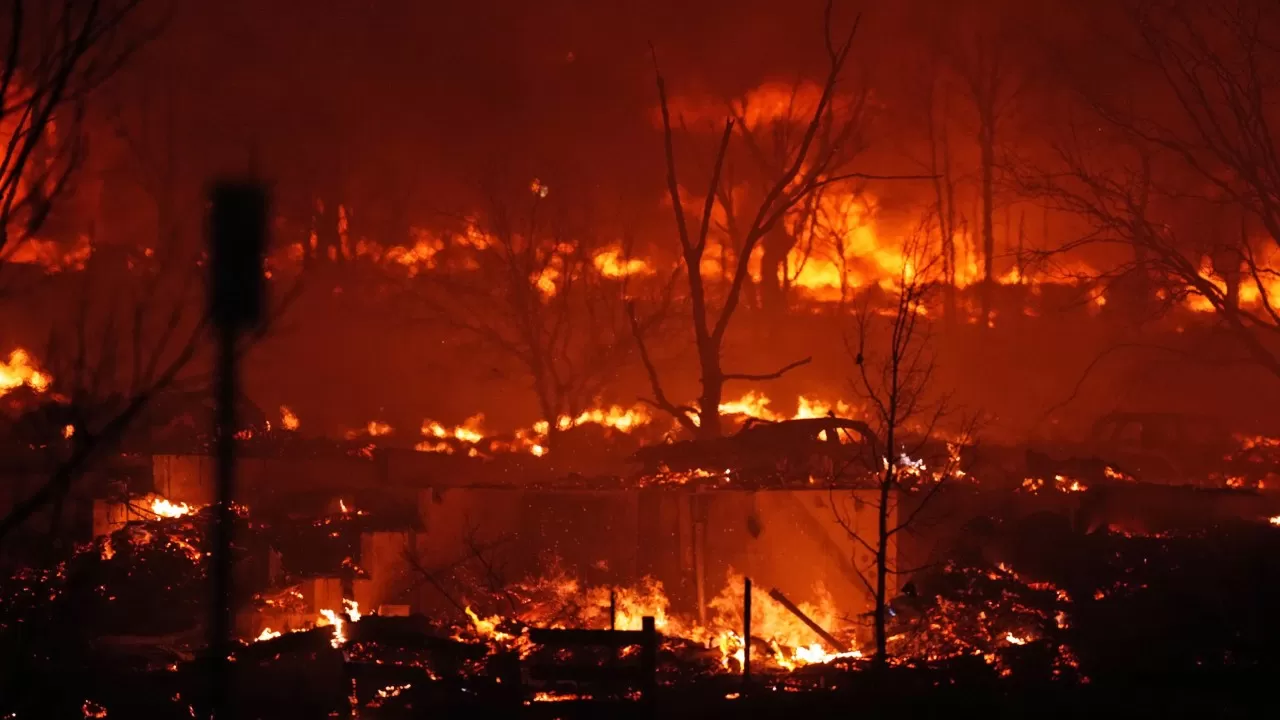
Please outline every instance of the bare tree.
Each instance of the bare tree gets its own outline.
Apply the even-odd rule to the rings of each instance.
[[[955,321],[956,312],[957,254],[955,245],[957,229],[957,212],[955,202],[955,182],[952,170],[952,155],[948,128],[950,103],[950,91],[940,79],[938,67],[934,64],[929,68],[930,76],[926,94],[928,111],[929,170],[932,175],[939,235],[941,242],[942,279],[944,283],[946,316],[948,321]]]
[[[635,275],[645,271],[645,264],[631,257],[627,241],[620,245],[600,242],[591,229],[576,233],[548,186],[536,181],[526,199],[509,204],[492,193],[488,212],[471,235],[457,237],[453,245],[466,256],[439,272],[418,276],[414,289],[426,312],[425,320],[442,323],[479,342],[482,347],[517,366],[528,381],[542,417],[547,422],[549,443],[553,450],[562,417],[573,418],[589,408],[634,352],[625,303]],[[655,313],[645,326],[646,330],[662,316]]]
[[[59,198],[68,191],[70,182],[85,156],[83,120],[88,96],[114,73],[130,56],[143,38],[124,32],[142,0],[47,0],[30,4],[22,0],[6,0],[4,17],[0,19],[0,36],[5,38],[0,77],[0,142],[4,143],[0,163],[0,253],[12,252],[17,245],[38,232]]]
[[[964,14],[960,20],[941,24],[934,42],[940,47],[976,115],[975,139],[979,152],[979,215],[982,237],[981,250],[982,272],[981,313],[984,327],[989,322],[995,282],[994,260],[995,256],[994,215],[998,167],[997,156],[998,137],[1016,109],[1021,95],[1029,86],[1031,77],[1024,60],[1016,55],[1017,39],[1027,29],[1018,25],[1016,16],[1006,4],[985,3],[980,6],[970,6],[968,10],[955,9]],[[937,161],[940,141],[945,148],[945,138],[936,138],[931,127],[930,138],[933,158]],[[949,201],[942,222],[954,231],[954,208]],[[937,188],[940,195],[946,195],[945,188]],[[942,162],[950,162],[945,155]]]
[[[812,103],[816,102],[818,89],[807,83],[796,83],[792,87],[785,107],[777,117],[771,117],[751,105],[775,100],[746,97],[730,105],[730,113],[741,138],[751,170],[748,180],[738,187],[725,180],[733,177],[734,153],[725,158],[726,170],[718,187],[718,201],[727,218],[726,228],[729,243],[741,254],[738,232],[743,230],[743,221],[735,216],[734,190],[742,189],[757,207],[765,190],[785,171],[788,163],[805,137],[802,133],[813,118]],[[798,200],[760,239],[759,307],[775,316],[785,311],[792,276],[787,265],[793,251],[804,241],[807,245],[799,264],[803,264],[813,246],[813,226],[817,218],[823,188],[818,188]],[[864,84],[860,90],[843,99],[840,107],[824,114],[812,141],[814,157],[824,158],[827,174],[840,174],[867,146],[864,132],[867,91]]]
[[[733,222],[736,250],[735,265],[718,311],[714,309],[702,267],[715,205],[722,196],[722,173],[735,129],[746,132],[732,117],[725,120],[706,193],[699,224],[691,227],[686,216],[675,159],[673,130],[665,80],[655,68],[663,125],[668,191],[674,212],[681,261],[687,282],[692,329],[697,353],[702,388],[696,405],[677,405],[666,395],[657,369],[645,344],[645,332],[634,308],[630,309],[633,329],[654,395],[648,402],[673,416],[686,430],[701,437],[718,437],[721,433],[719,407],[726,382],[771,380],[811,361],[809,357],[794,361],[772,372],[746,373],[725,371],[722,361],[723,342],[750,276],[749,265],[752,254],[786,215],[819,188],[852,179],[872,177],[861,173],[836,173],[836,163],[842,156],[839,131],[823,141],[823,129],[839,127],[838,87],[858,26],[857,19],[841,39],[835,38],[831,17],[832,5],[827,3],[825,42],[828,60],[827,74],[807,122],[794,144],[789,143],[774,179],[755,208],[747,213],[727,212]]]
[[[1169,0],[1134,0],[1119,5],[1129,31],[1125,50],[1137,59],[1127,92],[1097,87],[1094,81],[1078,82],[1076,90],[1089,114],[1070,122],[1054,145],[1054,164],[1020,166],[1017,179],[1023,190],[1055,208],[1072,212],[1090,222],[1090,232],[1054,250],[1068,253],[1084,246],[1114,246],[1131,249],[1129,258],[1096,278],[1108,284],[1135,277],[1144,296],[1153,280],[1169,304],[1198,295],[1255,362],[1280,377],[1280,355],[1272,344],[1280,334],[1280,312],[1271,293],[1277,278],[1271,257],[1280,244],[1280,156],[1276,152],[1273,107],[1278,97],[1275,70],[1280,57],[1280,12],[1269,3],[1252,0],[1215,0],[1203,4]],[[1220,219],[1209,226],[1186,221],[1188,212]],[[1251,237],[1248,227],[1262,230]]]
[[[854,387],[867,401],[872,435],[864,458],[875,492],[876,527],[873,534],[861,532],[833,501],[837,520],[857,543],[871,555],[871,562],[857,568],[860,578],[874,598],[873,623],[877,664],[887,661],[888,576],[909,571],[898,567],[893,551],[896,536],[911,527],[945,482],[959,474],[959,446],[950,447],[940,462],[929,456],[935,467],[927,468],[924,460],[938,440],[939,427],[952,410],[947,394],[930,395],[935,363],[930,344],[931,330],[927,316],[930,296],[941,276],[943,257],[931,248],[931,222],[925,222],[903,242],[903,257],[907,259],[899,276],[897,297],[889,307],[874,307],[869,299],[858,311],[855,334],[845,342],[855,369]],[[973,433],[973,423],[963,423],[959,436],[965,442]],[[916,494],[910,504],[901,501],[903,494]]]

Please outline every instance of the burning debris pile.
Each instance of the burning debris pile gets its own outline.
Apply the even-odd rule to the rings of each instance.
[[[589,631],[572,639],[619,630],[639,639],[647,617],[653,619],[656,693],[677,693],[710,684],[724,697],[738,693],[748,651],[756,686],[800,692],[840,686],[848,676],[870,667],[870,618],[841,609],[819,584],[805,597],[791,598],[765,585],[752,589],[749,639],[744,629],[747,578],[729,569],[720,592],[707,600],[703,620],[674,608],[662,583],[647,577],[621,584],[587,583],[553,559],[522,581],[471,590],[452,621],[363,609],[350,594],[350,582],[364,575],[341,546],[322,553],[332,568],[310,567],[290,555],[304,554],[305,533],[292,541],[238,507],[238,577],[254,599],[244,605],[241,645],[233,652],[257,703],[268,703],[301,678],[331,677],[309,701],[320,707],[402,712],[472,696],[509,704],[638,697],[636,684],[598,684],[618,663],[634,665],[644,648],[624,643],[613,652],[552,642],[548,631]],[[1212,600],[1222,591],[1251,599],[1280,598],[1265,577],[1224,562],[1222,558],[1280,556],[1280,531],[1265,517],[1252,524],[1194,535],[1139,536],[1105,532],[1088,535],[1042,519],[988,527],[971,538],[979,544],[935,569],[918,572],[890,604],[888,648],[891,672],[942,671],[973,679],[975,671],[1016,683],[1089,683],[1126,671],[1111,635],[1137,612],[1147,619],[1133,631],[1158,633],[1178,625],[1169,598]],[[62,678],[67,661],[109,663],[114,672],[166,678],[167,697],[199,698],[204,636],[206,533],[212,510],[148,495],[130,502],[138,516],[40,572],[22,569],[6,578],[0,631],[35,675]],[[1184,673],[1200,667],[1272,667],[1264,646],[1230,639],[1240,613],[1229,611],[1180,639],[1165,664]],[[335,510],[305,525],[321,536],[341,535],[372,521],[370,514],[338,499]],[[82,699],[113,713],[131,706],[100,689]],[[286,574],[258,567],[276,548],[284,549]],[[1248,610],[1256,637],[1268,637],[1274,623]],[[545,674],[547,668],[583,667],[574,679]],[[298,584],[301,577],[319,573],[327,590]]]
[[[717,673],[741,674],[745,651],[743,632],[744,602],[744,577],[730,570],[723,591],[708,603],[708,621],[704,624],[673,612],[661,582],[646,577],[627,587],[589,586],[553,566],[548,574],[518,583],[491,600],[490,604],[512,608],[509,615],[496,614],[485,617],[466,607],[471,624],[459,635],[495,643],[526,656],[539,650],[528,641],[528,628],[564,628],[640,630],[644,616],[653,618],[656,630],[662,635],[663,657],[671,662],[670,682]],[[788,672],[807,665],[828,663],[841,658],[861,658],[852,629],[842,623],[830,597],[819,587],[815,589],[816,603],[802,602],[796,606],[797,613],[769,597],[756,597],[752,610],[752,646],[757,670],[765,672]],[[830,627],[844,639],[836,639],[829,631],[819,635],[805,620]]]
[[[904,663],[937,663],[965,656],[979,657],[1005,677],[1013,673],[1015,667],[1024,672],[1039,672],[1043,677],[1081,682],[1078,663],[1068,646],[1064,631],[1069,627],[1072,599],[1068,593],[1049,582],[1030,582],[1004,564],[986,568],[962,567],[950,562],[941,571],[919,575],[891,605],[893,620],[889,642],[892,653]]]

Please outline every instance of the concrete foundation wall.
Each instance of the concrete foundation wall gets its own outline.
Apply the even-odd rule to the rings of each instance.
[[[820,585],[846,614],[869,612],[872,600],[853,567],[870,568],[873,560],[837,520],[873,539],[876,515],[870,494],[820,491],[688,492],[673,490],[563,491],[468,488],[423,491],[420,506],[423,533],[369,533],[363,538],[361,564],[370,577],[355,584],[360,607],[406,604],[425,614],[456,611],[456,603],[467,603],[477,574],[505,584],[546,572],[553,562],[588,585],[632,585],[645,575],[661,581],[674,611],[694,615],[725,588],[729,571],[749,576],[762,592],[776,587],[795,601],[813,601]],[[421,569],[430,573],[433,581],[425,581]],[[463,582],[462,573],[471,573],[471,581]],[[479,549],[486,563],[474,557]]]
[[[250,506],[271,504],[280,498],[296,492],[330,490],[336,495],[354,488],[373,488],[386,486],[384,468],[378,463],[354,458],[326,457],[322,458],[240,458],[237,463],[237,494],[241,502]],[[154,491],[172,501],[201,505],[213,502],[215,495],[215,468],[213,457],[201,455],[158,455],[153,458]]]

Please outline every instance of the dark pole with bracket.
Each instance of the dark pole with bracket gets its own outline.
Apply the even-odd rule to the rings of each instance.
[[[233,593],[232,589],[235,474],[236,401],[238,396],[237,343],[242,333],[260,323],[263,315],[264,296],[262,263],[267,231],[267,193],[255,182],[223,182],[212,189],[209,229],[210,253],[210,311],[218,342],[215,389],[216,459],[216,518],[211,572],[212,586],[209,631],[209,649],[212,662],[211,705],[215,720],[225,720],[234,717],[231,669]]]

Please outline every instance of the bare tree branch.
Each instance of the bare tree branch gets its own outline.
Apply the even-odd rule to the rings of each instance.
[[[788,364],[777,370],[771,373],[755,374],[727,373],[723,376],[725,380],[757,381],[772,380],[780,378],[786,373],[797,368],[809,364],[813,358],[809,356]]]

